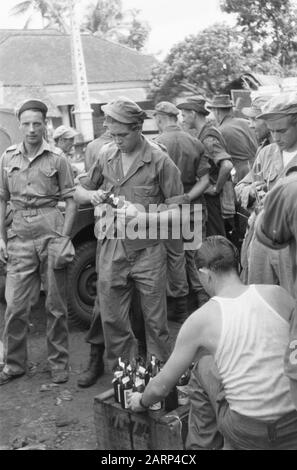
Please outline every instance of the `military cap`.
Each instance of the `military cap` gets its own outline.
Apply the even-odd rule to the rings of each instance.
[[[260,95],[258,96],[257,96],[253,99],[250,107],[242,107],[241,111],[244,115],[250,118],[254,118],[258,116],[262,113],[262,109],[265,104],[271,99],[272,95]]]
[[[173,103],[166,101],[161,101],[163,102],[159,102],[155,107],[154,115],[159,113],[164,114],[177,116],[178,115],[180,111],[179,110]]]
[[[54,140],[58,139],[61,137],[68,139],[75,137],[78,133],[75,129],[62,125],[61,125],[54,130],[53,137]]]
[[[33,100],[26,100],[19,108],[16,113],[18,118],[19,119],[21,115],[24,111],[35,109],[39,110],[45,117],[49,108],[46,105],[46,104],[39,100],[35,99]]]
[[[111,117],[117,121],[125,124],[142,123],[146,117],[146,113],[133,101],[128,98],[124,97],[120,97],[103,106],[102,105],[102,109],[105,114],[106,115]]]
[[[183,102],[177,105],[177,109],[193,110],[200,114],[207,115],[210,113],[206,110],[205,105],[206,100],[205,99],[202,95],[198,95],[196,96],[188,97],[185,102]]]
[[[293,114],[297,114],[297,92],[285,92],[277,95],[273,97],[264,105],[262,109],[262,114],[256,117],[265,120],[276,119],[289,115]]]
[[[231,108],[233,107],[233,103],[229,95],[225,94],[221,94],[223,95],[216,95],[214,96],[212,101],[207,103],[206,107],[207,109],[220,108]]]

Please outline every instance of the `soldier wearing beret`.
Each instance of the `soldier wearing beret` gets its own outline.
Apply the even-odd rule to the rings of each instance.
[[[153,237],[146,233],[144,237],[131,237],[127,231],[123,237],[115,228],[115,211],[106,205],[106,191],[133,203],[140,203],[147,212],[150,206],[162,203],[168,198],[184,194],[179,171],[166,152],[155,143],[150,142],[141,134],[145,113],[137,104],[125,97],[121,97],[104,106],[105,120],[113,141],[102,148],[95,163],[89,171],[88,176],[76,190],[76,200],[81,203],[92,202],[98,212],[97,236],[100,240],[100,251],[98,261],[98,283],[97,287],[104,338],[91,343],[91,358],[89,370],[93,371],[96,365],[101,369],[104,344],[106,348],[107,358],[112,366],[116,365],[119,357],[125,360],[131,359],[137,355],[137,342],[133,333],[129,317],[129,311],[134,287],[138,291],[145,325],[145,332],[148,354],[155,354],[161,361],[166,361],[170,351],[166,303],[166,250],[158,235]],[[94,318],[91,328],[97,323]]]
[[[184,189],[184,195],[180,202],[191,204],[190,208],[195,204],[201,204],[202,208],[202,224],[201,226],[202,236],[205,237],[205,227],[207,216],[204,193],[209,184],[209,172],[210,166],[206,157],[203,145],[200,141],[186,132],[184,132],[178,124],[178,119],[179,109],[172,103],[164,101],[157,104],[155,108],[155,119],[160,133],[155,140],[165,146],[170,156],[181,172],[181,176]],[[169,290],[176,308],[175,317],[181,316],[186,313],[187,309],[186,296],[186,284],[183,280],[183,266],[181,266],[183,260],[178,247],[178,240],[173,240],[167,243],[168,255],[168,276]],[[202,290],[194,259],[195,254],[194,250],[185,250],[186,266],[186,270],[191,291],[196,293],[198,305],[202,305],[203,301],[207,300],[207,296]],[[177,198],[173,201],[177,202]]]
[[[5,314],[4,341],[4,367],[0,374],[0,386],[26,373],[27,353],[27,337],[30,307],[39,290],[42,281],[46,293],[47,333],[48,359],[52,381],[56,383],[68,381],[68,341],[66,291],[66,266],[73,259],[74,249],[69,237],[75,213],[76,206],[73,200],[74,186],[71,168],[66,158],[56,148],[49,145],[43,138],[46,128],[47,106],[39,100],[28,100],[20,107],[17,114],[23,138],[23,142],[7,149],[1,157],[0,166],[0,260],[7,264],[6,297],[7,306]],[[9,200],[14,216],[11,224],[6,230],[5,223],[5,212]],[[65,200],[65,217],[57,206],[59,200]]]

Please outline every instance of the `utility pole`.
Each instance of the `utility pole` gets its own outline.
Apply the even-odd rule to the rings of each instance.
[[[76,97],[77,99],[75,108],[73,112],[75,115],[76,126],[79,132],[83,135],[84,141],[90,141],[94,139],[92,112],[90,104],[89,95],[84,58],[79,24],[77,17],[75,5],[75,0],[69,0],[71,23],[71,41],[72,63],[72,68],[73,80],[76,90]]]

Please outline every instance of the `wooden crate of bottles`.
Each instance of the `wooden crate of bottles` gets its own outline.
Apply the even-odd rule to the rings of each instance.
[[[127,409],[123,409],[121,405],[115,401],[113,388],[106,392],[95,397],[94,402],[94,416],[98,449],[103,450],[176,450],[184,449],[184,446],[188,428],[188,419],[189,405],[182,405],[171,411],[167,412],[163,409],[156,411],[149,410],[143,413],[136,413]]]

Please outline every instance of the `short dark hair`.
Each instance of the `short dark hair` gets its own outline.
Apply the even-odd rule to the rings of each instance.
[[[195,258],[196,265],[198,269],[205,267],[215,272],[226,272],[234,270],[238,273],[239,263],[239,254],[237,249],[229,240],[224,237],[219,235],[207,237],[200,247],[197,251]]]

